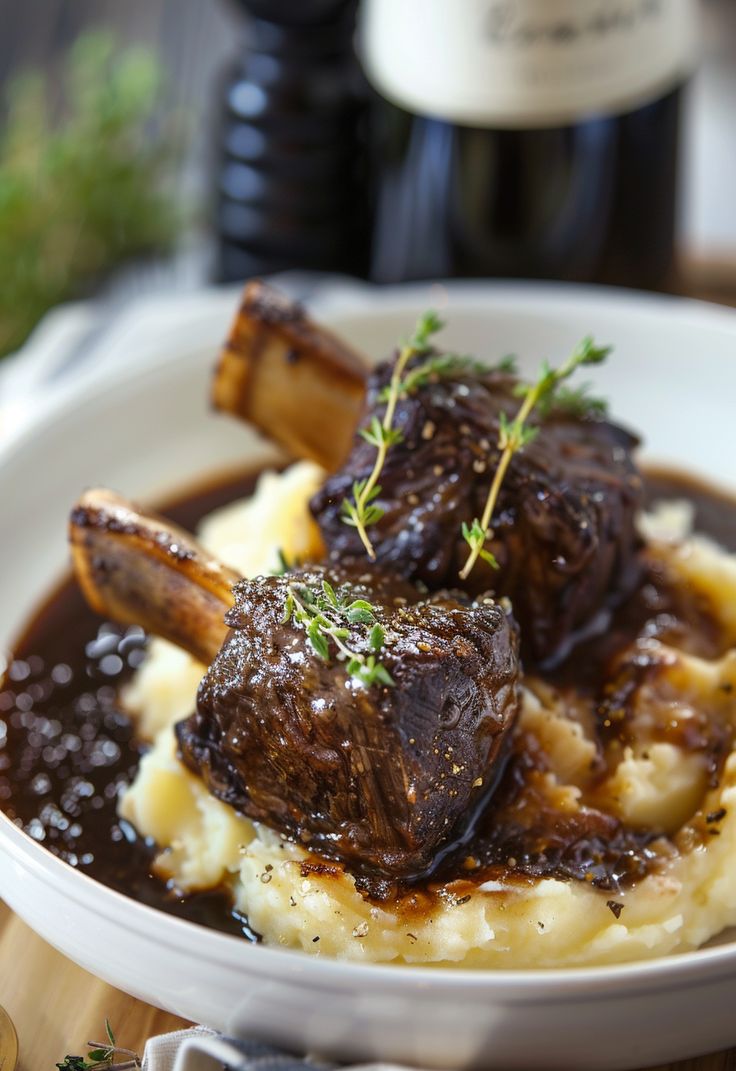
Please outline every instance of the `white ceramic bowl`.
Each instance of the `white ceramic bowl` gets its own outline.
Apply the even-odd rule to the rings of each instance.
[[[531,972],[490,972],[352,965],[254,945],[154,911],[98,884],[55,858],[0,815],[0,895],[40,934],[90,971],[140,998],[219,1029],[341,1059],[379,1059],[437,1067],[600,1069],[642,1067],[736,1044],[736,944],[729,942],[678,957],[612,968]],[[213,470],[269,455],[269,449],[245,429],[210,413],[205,399],[213,356],[236,306],[234,292],[211,292],[173,301],[144,304],[120,322],[105,349],[125,356],[63,383],[38,406],[28,426],[0,450],[0,543],[2,547],[0,641],[6,646],[65,563],[65,515],[81,488],[104,483],[132,496],[147,498]],[[322,293],[314,310],[369,354],[385,354],[426,306],[440,307],[450,323],[445,336],[454,348],[495,357],[514,351],[530,371],[545,356],[557,361],[586,332],[616,344],[616,354],[594,377],[619,419],[646,431],[647,456],[684,466],[736,488],[736,313],[692,302],[562,286],[461,284],[444,287],[421,286],[377,292],[357,286]]]

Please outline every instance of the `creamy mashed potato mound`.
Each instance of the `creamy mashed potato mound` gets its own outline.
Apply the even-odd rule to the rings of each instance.
[[[323,874],[303,865],[315,857],[271,830],[241,816],[209,794],[202,781],[177,762],[172,726],[191,713],[204,667],[164,641],[153,640],[147,659],[126,691],[125,702],[137,718],[141,735],[153,741],[135,780],[120,802],[120,813],[160,847],[157,869],[184,892],[225,884],[231,886],[236,906],[268,944],[357,961],[438,964],[485,968],[513,968],[617,963],[695,948],[736,921],[736,750],[726,760],[717,787],[711,787],[702,757],[668,741],[628,746],[597,792],[598,805],[636,828],[664,830],[674,838],[670,857],[651,874],[619,893],[605,892],[582,881],[547,878],[509,884],[491,880],[469,887],[468,882],[450,884],[418,906],[411,898],[383,904],[366,900],[356,889],[352,877],[336,865]],[[646,731],[663,718],[684,725],[702,709],[727,724],[734,715],[732,692],[736,689],[736,559],[703,537],[689,534],[691,515],[686,505],[668,504],[642,519],[642,533],[667,573],[714,608],[732,650],[719,659],[707,660],[652,639],[647,653],[661,663],[661,670],[640,698],[633,719]],[[234,568],[251,577],[275,568],[280,546],[290,560],[319,557],[320,539],[306,505],[324,476],[314,464],[300,462],[280,474],[262,474],[253,497],[213,513],[200,528],[201,541]],[[596,744],[584,714],[548,684],[527,677],[519,729],[535,737],[549,762],[542,789],[561,814],[581,808],[582,787],[596,755]],[[702,836],[716,814],[715,835]]]

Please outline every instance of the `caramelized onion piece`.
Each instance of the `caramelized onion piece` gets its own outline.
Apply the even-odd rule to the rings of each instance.
[[[215,559],[184,530],[153,514],[145,514],[121,497],[105,489],[88,490],[72,510],[70,521],[70,539],[74,569],[85,597],[96,612],[124,624],[135,624],[182,647],[203,663],[210,665],[228,633],[224,618],[233,603],[232,588],[242,578]]]
[[[256,279],[248,283],[229,336],[221,352],[214,378],[212,396],[215,407],[249,421],[294,456],[314,460],[329,470],[335,470],[347,457],[364,400],[368,361],[326,329],[314,323],[298,305]]]

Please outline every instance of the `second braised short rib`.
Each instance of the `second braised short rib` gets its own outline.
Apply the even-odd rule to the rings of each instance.
[[[638,576],[635,515],[642,502],[642,482],[630,455],[637,440],[623,429],[592,414],[583,416],[557,407],[542,419],[537,438],[513,458],[501,489],[488,546],[499,562],[498,572],[480,560],[464,585],[472,592],[490,589],[511,599],[527,656],[540,661],[553,660],[566,653],[575,634],[586,628],[612,598],[622,599],[632,588]],[[498,458],[499,419],[503,413],[511,420],[519,407],[515,377],[498,371],[472,371],[433,381],[399,400],[393,425],[402,432],[402,441],[391,447],[380,475],[381,494],[375,501],[386,513],[369,531],[380,566],[426,583],[430,590],[459,585],[458,574],[469,553],[460,526],[480,516]],[[355,530],[344,523],[341,506],[351,495],[354,482],[368,477],[376,456],[375,448],[356,434],[348,459],[316,495],[311,504],[333,561],[366,563],[366,553]],[[392,363],[382,364],[371,377],[361,428],[376,414],[381,417],[386,406],[379,399],[391,373]],[[534,413],[530,424],[540,423]]]

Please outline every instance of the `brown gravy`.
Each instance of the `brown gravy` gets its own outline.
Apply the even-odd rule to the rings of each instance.
[[[213,890],[182,898],[151,872],[156,847],[139,837],[128,824],[117,819],[116,808],[119,791],[132,780],[144,748],[134,739],[132,723],[117,701],[118,689],[128,680],[142,659],[147,640],[142,630],[103,623],[88,607],[72,576],[54,591],[19,640],[0,695],[0,807],[22,828],[54,854],[108,886],[143,903],[216,929],[256,939],[245,919],[232,912],[227,894]],[[252,472],[209,484],[160,508],[173,520],[191,530],[215,508],[252,492],[256,477]]]
[[[68,579],[52,594],[19,641],[0,695],[0,807],[26,832],[54,854],[108,886],[159,909],[208,926],[256,940],[246,920],[233,912],[225,892],[204,892],[184,898],[151,873],[155,848],[116,816],[117,796],[133,777],[144,748],[135,740],[131,723],[117,700],[118,690],[141,662],[147,641],[142,630],[102,623],[87,607],[73,579]],[[543,873],[587,880],[611,891],[647,871],[652,836],[613,828],[600,811],[588,819],[588,827],[566,829],[541,806],[531,825],[518,819],[517,808],[522,784],[528,794],[535,758],[519,746],[511,757],[493,809],[494,822],[478,826],[470,842],[442,867],[441,880],[455,882],[461,893],[476,881],[515,872],[516,880],[529,880]],[[555,674],[555,683],[563,686],[574,678],[577,686],[595,688],[608,657],[636,633],[652,608],[643,589],[615,617],[603,637],[586,642]],[[687,497],[696,507],[697,528],[736,551],[736,502],[687,477],[664,471],[648,474],[648,499]],[[250,492],[256,478],[251,472],[216,482],[162,508],[167,517],[192,530],[208,512]],[[726,741],[709,741],[715,770]],[[418,890],[408,900],[420,902],[425,896]],[[581,682],[580,665],[589,667]],[[710,647],[704,618],[705,646]],[[469,873],[468,858],[476,860]]]

